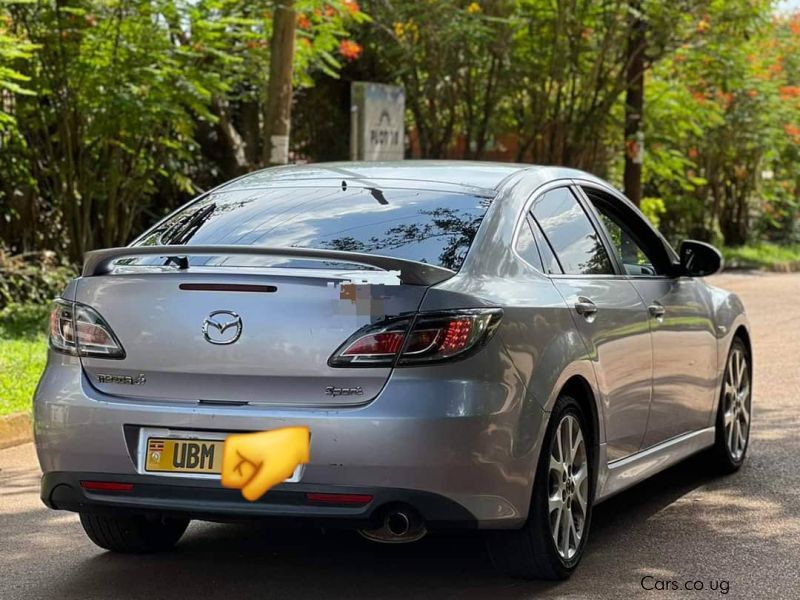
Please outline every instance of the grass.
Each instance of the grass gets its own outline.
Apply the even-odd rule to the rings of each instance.
[[[21,411],[31,411],[33,394],[46,361],[47,347],[46,326],[49,307],[33,305],[23,306],[15,305],[0,311],[0,416]]]
[[[727,266],[731,268],[745,268],[764,269],[776,271],[800,271],[800,245],[778,245],[767,243],[761,243],[756,245],[736,247],[727,247],[722,250]]]

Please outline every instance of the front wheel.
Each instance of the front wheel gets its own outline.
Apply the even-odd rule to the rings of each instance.
[[[535,480],[529,518],[521,530],[488,532],[487,546],[493,562],[498,569],[510,575],[523,578],[556,580],[569,578],[580,560],[588,537],[593,501],[592,479],[593,470],[585,416],[578,402],[566,394],[559,398],[551,414],[551,418],[541,451]]]
[[[737,337],[732,344],[725,369],[716,421],[715,444],[711,452],[714,465],[718,471],[725,474],[734,472],[740,468],[744,461],[749,443],[752,403],[752,370],[749,353],[743,341]]]
[[[111,516],[86,513],[80,513],[80,520],[86,534],[99,547],[118,553],[149,553],[162,551],[170,549],[176,544],[185,531],[189,523],[189,519],[157,518],[150,518],[138,515],[124,516]]]

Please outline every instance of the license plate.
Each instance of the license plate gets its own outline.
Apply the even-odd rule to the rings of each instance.
[[[221,432],[176,430],[166,428],[142,427],[140,431],[137,453],[137,473],[165,477],[189,478],[219,480],[221,471],[224,442],[229,433]],[[295,483],[301,481],[306,466],[301,464],[295,470],[291,477],[285,483]]]
[[[144,470],[148,472],[219,474],[221,471],[224,440],[183,439],[148,437],[146,447],[146,457]]]

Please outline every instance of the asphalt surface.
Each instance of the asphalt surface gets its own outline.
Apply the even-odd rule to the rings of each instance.
[[[751,319],[755,348],[754,423],[748,460],[739,473],[719,479],[708,472],[701,459],[694,458],[597,507],[586,555],[574,577],[559,584],[510,580],[493,571],[478,534],[432,535],[416,544],[387,547],[371,544],[348,532],[276,531],[257,526],[193,523],[177,548],[169,554],[145,556],[117,556],[100,550],[87,541],[75,514],[48,510],[38,501],[38,468],[32,444],[0,451],[0,600],[51,598],[145,599],[344,598],[489,598],[496,600],[539,597],[560,598],[800,598],[800,398],[800,275],[750,275],[717,276],[714,281],[741,294]],[[680,590],[674,591],[656,581],[675,581]]]

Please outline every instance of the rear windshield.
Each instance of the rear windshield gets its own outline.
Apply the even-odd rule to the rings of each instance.
[[[242,245],[326,249],[377,254],[423,262],[456,270],[460,268],[481,222],[491,202],[490,198],[465,193],[401,189],[350,187],[304,187],[237,190],[211,194],[179,211],[137,240],[136,245],[186,244],[191,245]],[[256,265],[300,267],[318,267],[320,262],[286,258],[237,256],[218,258],[192,258],[193,264]],[[139,259],[138,264],[152,263],[151,259]]]

